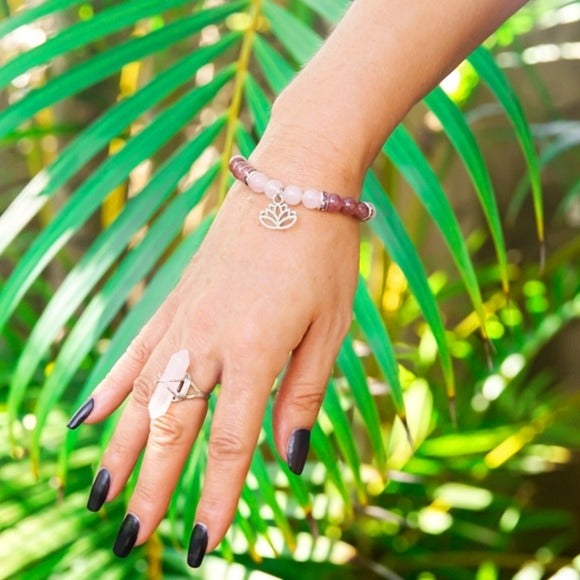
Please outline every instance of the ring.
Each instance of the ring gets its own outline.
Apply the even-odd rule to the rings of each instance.
[[[173,395],[171,402],[178,402],[186,399],[203,398],[207,400],[210,398],[211,394],[203,391],[194,383],[189,373],[186,373],[182,379],[176,379],[162,380],[160,375],[156,385],[167,383],[166,389]],[[169,386],[177,382],[179,383],[175,390]]]
[[[173,354],[170,359],[165,369],[156,382],[156,386],[148,405],[148,409],[151,420],[161,417],[168,411],[171,403],[178,402],[188,399],[203,399],[207,401],[211,394],[203,391],[194,383],[188,371],[190,361],[188,349],[184,349]]]

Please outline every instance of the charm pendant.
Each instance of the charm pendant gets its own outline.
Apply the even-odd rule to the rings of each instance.
[[[283,199],[281,195],[277,194],[273,199],[271,203],[266,209],[261,211],[259,215],[259,221],[266,228],[274,230],[284,230],[293,226],[297,220],[297,212],[291,209]]]

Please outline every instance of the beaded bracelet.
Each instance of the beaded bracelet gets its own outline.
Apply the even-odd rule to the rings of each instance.
[[[301,203],[307,208],[330,212],[339,212],[353,217],[361,221],[368,221],[373,218],[376,212],[374,205],[370,203],[356,200],[350,197],[343,198],[337,194],[311,188],[304,190],[295,185],[284,186],[279,180],[272,179],[252,166],[244,157],[237,155],[230,159],[229,168],[234,177],[244,183],[253,191],[257,193],[263,193],[272,200],[269,206],[259,214],[259,221],[266,228],[276,230],[284,230],[293,226],[297,220],[297,213],[289,207]]]

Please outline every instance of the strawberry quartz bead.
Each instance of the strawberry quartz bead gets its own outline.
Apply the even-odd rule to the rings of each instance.
[[[355,214],[358,203],[355,199],[349,197],[343,198],[343,206],[341,211],[342,213],[350,216],[354,216]]]
[[[365,221],[369,219],[370,213],[370,209],[368,205],[364,202],[359,202],[356,207],[355,211],[354,216],[361,221]]]
[[[329,193],[327,197],[327,206],[326,211],[331,212],[338,212],[342,210],[343,204],[343,199],[338,195],[334,193]]]

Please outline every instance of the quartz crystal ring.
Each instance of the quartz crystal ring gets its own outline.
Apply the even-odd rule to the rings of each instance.
[[[189,373],[185,373],[185,376],[179,382],[175,380],[162,380],[161,378],[157,381],[157,385],[165,383],[167,384],[166,388],[172,395],[171,402],[178,402],[187,399],[202,398],[208,400],[210,397],[211,393],[203,392],[193,381]],[[177,384],[177,386],[173,387],[171,386]]]
[[[149,416],[152,421],[162,416],[168,411],[171,404],[175,402],[179,402],[187,399],[202,399],[206,401],[210,398],[210,393],[202,391],[193,381],[191,376],[188,371],[190,361],[188,352],[185,348],[172,355],[167,366],[156,382],[155,388],[148,405]]]

